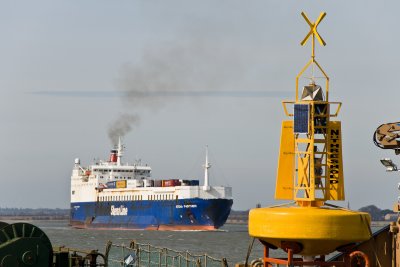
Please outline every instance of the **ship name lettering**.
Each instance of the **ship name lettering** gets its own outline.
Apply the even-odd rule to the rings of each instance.
[[[121,216],[128,215],[128,208],[123,206],[122,204],[120,207],[115,207],[113,204],[111,207],[111,216]]]
[[[331,129],[330,133],[329,156],[327,163],[329,167],[329,182],[331,185],[335,185],[339,183],[341,166],[340,157],[341,152],[340,139],[340,131],[337,129]]]
[[[176,205],[177,210],[178,209],[185,208],[197,208],[197,204],[186,204],[184,205]]]

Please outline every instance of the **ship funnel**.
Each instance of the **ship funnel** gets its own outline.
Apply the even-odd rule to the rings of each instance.
[[[113,149],[111,150],[109,162],[116,163],[117,166],[120,166],[121,164],[121,159],[123,155],[123,150],[124,148],[121,141],[121,138],[119,137],[118,145]]]
[[[113,162],[115,163],[117,162],[117,158],[118,150],[114,149],[112,149],[110,153],[110,157],[109,162]]]
[[[117,150],[117,165],[120,166],[121,164],[121,158],[123,155],[123,150],[124,148],[121,142],[121,137],[119,137],[119,139],[118,146],[116,152]]]

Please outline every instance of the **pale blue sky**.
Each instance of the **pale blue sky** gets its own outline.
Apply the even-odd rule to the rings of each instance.
[[[304,10],[314,21],[322,10],[328,13],[318,30],[328,44],[325,48],[317,47],[317,58],[331,78],[331,101],[343,101],[341,116],[343,131],[346,198],[354,209],[374,203],[381,208],[390,208],[397,197],[398,174],[386,174],[379,162],[379,158],[389,156],[397,160],[392,152],[376,149],[371,140],[374,129],[382,123],[400,120],[398,100],[398,74],[400,70],[398,1],[117,1],[0,1],[0,74],[1,168],[0,207],[68,207],[70,175],[75,157],[80,157],[83,163],[90,163],[94,157],[106,158],[111,145],[107,135],[108,126],[124,113],[140,115],[140,123],[125,137],[126,151],[125,160],[141,159],[153,167],[153,178],[202,178],[204,145],[209,145],[213,167],[211,184],[228,184],[233,187],[234,209],[249,209],[258,203],[269,205],[274,203],[274,191],[281,122],[284,118],[281,101],[294,98],[295,76],[310,57],[310,48],[298,45],[309,29],[300,14]],[[140,70],[147,74],[154,90],[161,84],[166,89],[181,91],[270,91],[274,97],[161,97],[128,103],[119,97],[105,97],[97,92],[108,92],[112,95],[124,88],[126,79],[135,84],[133,72]],[[56,95],[61,92],[78,92],[75,96]],[[50,91],[56,94],[37,94]]]

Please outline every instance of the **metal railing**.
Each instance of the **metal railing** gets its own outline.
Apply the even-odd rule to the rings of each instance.
[[[108,262],[108,266],[111,267],[117,266],[130,267],[228,267],[226,258],[218,259],[205,254],[199,255],[193,254],[187,251],[177,251],[172,249],[153,246],[149,244],[143,244],[132,241],[129,246],[123,245],[115,245],[110,240],[107,244],[106,249],[105,256]]]
[[[62,246],[60,247],[53,247],[53,266],[57,266],[80,267],[108,267],[106,257],[100,253],[96,250],[86,250],[70,248]]]

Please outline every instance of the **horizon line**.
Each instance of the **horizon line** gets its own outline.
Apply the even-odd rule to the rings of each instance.
[[[25,92],[28,94],[49,96],[56,97],[81,97],[86,98],[90,97],[103,98],[126,97],[131,98],[135,98],[170,97],[223,97],[246,98],[265,98],[286,97],[292,93],[288,91],[264,91],[260,90],[244,91],[237,91],[233,90],[225,91],[159,91],[152,91],[148,92],[144,91],[80,91],[76,90],[68,91],[55,91],[44,90],[40,91]]]

